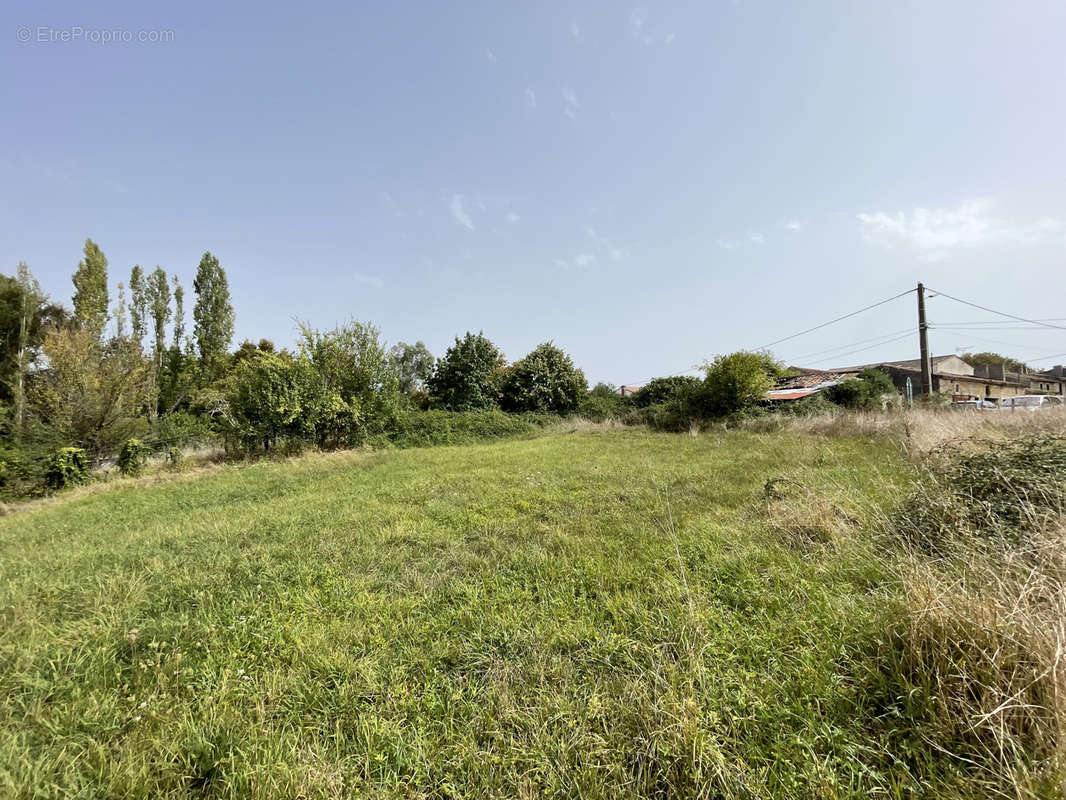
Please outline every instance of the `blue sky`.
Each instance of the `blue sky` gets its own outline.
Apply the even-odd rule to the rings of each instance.
[[[686,3],[402,3],[8,3],[1,12],[0,89],[6,122],[0,135],[0,269],[25,259],[52,296],[70,302],[70,278],[87,235],[103,246],[115,284],[137,263],[177,273],[188,287],[203,250],[215,252],[230,276],[239,337],[292,343],[296,318],[328,327],[350,316],[378,324],[389,341],[422,339],[439,356],[457,333],[483,329],[513,360],[549,338],[569,351],[591,379],[627,384],[685,369],[717,353],[759,346],[924,282],[946,292],[1025,317],[1066,318],[1066,68],[1062,50],[1066,5],[1060,2],[700,2]],[[915,356],[913,298],[773,348],[780,357],[818,367]],[[937,297],[929,302],[933,322],[982,322],[971,330],[933,330],[933,351],[1000,349],[1034,361],[1066,351],[1066,331],[983,324],[996,318]],[[168,31],[169,42],[137,42],[141,31]],[[114,30],[134,41],[84,41]]]

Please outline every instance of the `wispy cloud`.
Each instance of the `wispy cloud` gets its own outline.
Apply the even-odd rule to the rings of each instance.
[[[758,233],[751,233],[748,237],[750,242],[757,245],[761,245],[765,244],[766,240],[762,234]]]
[[[628,23],[629,32],[632,38],[647,41],[644,33],[647,14],[646,8],[633,8],[629,14]]]
[[[597,263],[597,257],[591,253],[581,253],[574,257],[574,264],[578,267],[585,267],[593,265]]]
[[[585,226],[585,232],[594,242],[607,259],[613,262],[619,262],[629,257],[631,253],[628,248],[616,246],[608,239],[600,235],[595,229],[590,226]]]
[[[795,232],[799,232],[803,228],[803,224],[798,220],[792,220],[785,222],[782,226],[784,229]]]
[[[449,205],[452,216],[457,223],[471,230],[475,230],[475,226],[469,215],[466,211],[463,204],[464,199],[464,195],[460,194],[454,194],[450,200]]]
[[[567,106],[576,109],[580,107],[580,103],[574,90],[568,87],[562,87],[561,93]]]
[[[740,243],[735,241],[723,238],[716,239],[717,246],[722,249],[728,250],[732,250],[740,247]]]
[[[486,55],[488,59],[491,63],[497,63],[497,57],[491,49],[486,49]]]
[[[384,281],[377,277],[356,273],[352,275],[356,282],[365,285],[378,289],[382,289],[384,285]]]
[[[531,88],[526,88],[525,93],[526,103],[529,108],[537,108],[537,103],[535,91]]]
[[[568,269],[570,265],[566,260],[558,259],[552,259],[552,263],[556,266],[562,269]]]
[[[890,248],[900,244],[917,250],[919,258],[929,261],[941,260],[956,250],[1006,244],[1030,246],[1054,238],[1062,238],[1066,232],[1066,223],[1059,219],[1044,217],[1030,221],[1012,220],[994,215],[996,202],[988,198],[967,200],[954,208],[916,208],[911,211],[861,213],[857,216],[863,236],[868,242]]]
[[[569,24],[569,31],[572,38],[579,41],[581,40],[581,32],[579,24],[576,20],[571,20]]]
[[[509,222],[516,223],[521,219],[520,215],[514,212],[510,212],[506,214],[506,218]]]
[[[664,44],[669,45],[673,43],[676,38],[676,34],[673,32],[669,32],[664,38]]]

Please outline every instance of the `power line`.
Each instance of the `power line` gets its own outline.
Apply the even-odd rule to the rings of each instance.
[[[896,295],[853,312],[844,315],[778,340],[759,346],[756,350],[765,350],[771,347],[784,342],[815,331],[873,309],[916,291],[915,289],[910,289]]]
[[[902,335],[868,346],[849,351],[832,356],[829,358],[838,359],[879,347],[883,345],[906,339],[917,334],[917,331],[910,331]],[[822,359],[812,363],[822,363],[829,359]]]
[[[850,343],[782,360],[794,363],[820,355],[834,352],[840,350],[844,350],[859,345],[891,337],[895,337],[906,332],[910,332],[913,328],[907,328],[898,330],[867,339],[855,341]]]
[[[946,326],[955,327],[967,325],[996,327],[1012,325],[1012,320],[975,320],[971,321],[957,321],[939,322],[936,326]],[[1045,318],[1032,321],[1035,323],[1066,321],[1066,317],[1062,318]]]
[[[936,294],[966,305],[994,314],[1018,321],[1032,324],[1066,331],[1066,326],[1054,325],[1042,321],[1025,318],[990,308],[958,298],[944,292],[934,289],[931,287],[926,287],[932,292]]]

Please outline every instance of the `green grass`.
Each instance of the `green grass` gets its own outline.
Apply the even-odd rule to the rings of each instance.
[[[846,506],[857,520],[905,492],[907,468],[885,441],[783,434],[672,435],[613,430],[473,446],[320,456],[224,469],[159,485],[134,484],[70,496],[36,511],[0,518],[0,796],[9,797],[769,797],[965,796],[965,767],[909,732],[903,704],[876,681],[895,589],[861,535],[841,545],[789,538],[767,523],[764,483],[771,477],[789,477]]]

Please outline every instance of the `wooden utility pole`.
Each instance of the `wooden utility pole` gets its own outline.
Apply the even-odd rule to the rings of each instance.
[[[921,393],[924,395],[933,393],[931,360],[928,346],[927,333],[928,325],[926,320],[925,303],[925,290],[923,285],[920,281],[917,286],[918,319],[921,368]]]

